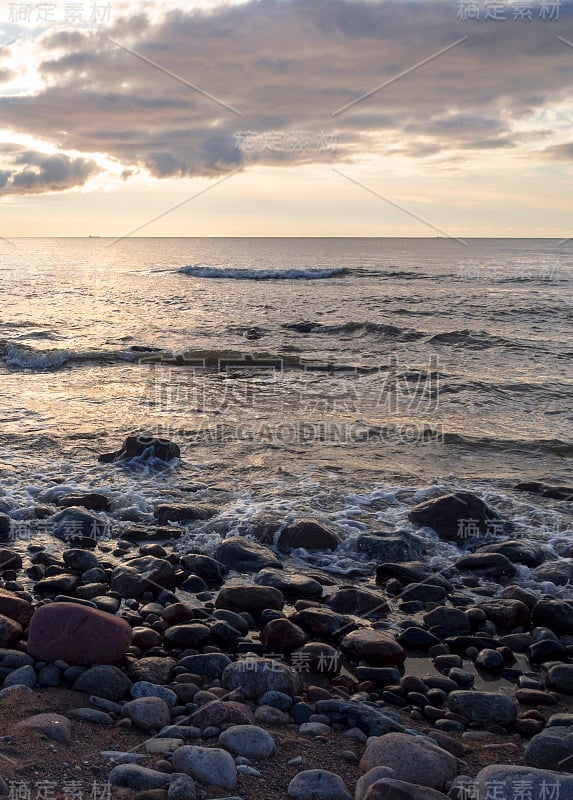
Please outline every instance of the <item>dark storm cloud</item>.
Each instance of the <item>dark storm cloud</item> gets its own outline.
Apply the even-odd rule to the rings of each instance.
[[[457,1],[354,2],[349,0],[253,0],[244,4],[205,12],[174,11],[154,25],[143,14],[118,20],[111,31],[49,33],[38,44],[46,89],[34,96],[0,99],[3,124],[21,132],[40,135],[62,148],[88,153],[105,152],[131,170],[141,166],[158,176],[213,176],[254,163],[291,165],[322,161],[346,161],[364,154],[401,154],[422,158],[457,158],[455,151],[510,149],[520,145],[512,125],[533,119],[534,114],[549,104],[570,98],[573,51],[556,37],[573,38],[573,2],[561,3],[559,20],[540,20],[536,5],[532,21],[459,22]],[[337,110],[466,35],[468,40],[333,117]],[[185,85],[112,42],[129,48],[193,85]],[[325,135],[336,134],[336,150],[318,145]],[[244,147],[249,135],[257,147]]]
[[[0,188],[4,193],[17,194],[30,194],[51,191],[60,191],[82,185],[93,175],[100,170],[92,160],[81,158],[71,158],[62,154],[48,155],[32,151],[24,151],[12,157],[12,168],[0,172]]]

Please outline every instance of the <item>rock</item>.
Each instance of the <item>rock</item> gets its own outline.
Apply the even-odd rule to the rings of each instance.
[[[294,614],[289,617],[290,621],[304,630],[312,640],[335,640],[341,638],[350,631],[356,628],[356,624],[352,617],[347,615],[339,614],[326,608],[307,608]]]
[[[274,691],[267,692],[258,699],[258,703],[259,707],[263,705],[271,706],[282,711],[287,711],[292,705],[292,698],[285,693]]]
[[[457,773],[456,759],[452,754],[425,739],[402,733],[390,733],[372,741],[367,746],[359,766],[360,773],[364,774],[374,767],[381,766],[388,766],[392,768],[396,779],[436,789],[442,789],[446,782],[454,778]]]
[[[320,599],[323,593],[323,588],[320,582],[313,578],[302,574],[287,574],[282,569],[266,568],[259,571],[255,578],[255,584],[265,586],[272,586],[282,592],[285,597],[292,599]]]
[[[168,800],[195,800],[196,795],[195,786],[192,778],[184,774],[176,774],[171,776],[168,793]]]
[[[480,573],[485,577],[495,580],[499,580],[500,578],[513,577],[517,574],[517,569],[504,555],[496,553],[472,553],[461,558],[456,561],[453,566],[456,570],[463,572],[476,572]]]
[[[406,782],[389,778],[382,778],[371,785],[365,796],[365,800],[446,800],[446,795],[436,790]]]
[[[494,622],[499,630],[504,631],[509,631],[516,627],[529,627],[531,616],[529,608],[522,602],[517,599],[505,598],[501,600],[496,599],[480,602],[479,606],[485,614],[486,618]]]
[[[519,563],[529,567],[536,567],[546,561],[548,557],[547,550],[541,545],[521,539],[515,539],[497,543],[489,544],[479,548],[477,552],[495,553],[499,553],[505,556],[513,563]]]
[[[290,620],[284,619],[276,619],[270,621],[263,629],[261,633],[261,641],[267,651],[275,653],[280,652],[287,653],[303,646],[307,641],[307,635],[302,629],[295,625]]]
[[[283,610],[284,598],[281,592],[275,588],[251,585],[225,586],[219,593],[215,602],[216,607],[238,612],[246,611],[258,618],[265,609]]]
[[[132,630],[126,621],[105,612],[74,603],[60,602],[47,604],[37,609],[31,621],[28,636],[28,650],[35,658],[50,662],[61,659],[69,665],[95,665],[116,663],[124,656],[131,642]]]
[[[131,695],[135,700],[144,697],[160,697],[170,708],[177,705],[178,699],[176,693],[171,689],[167,687],[146,681],[138,681],[132,685],[130,691]]]
[[[218,748],[208,748],[190,745],[185,745],[174,752],[172,760],[173,767],[176,771],[184,773],[205,784],[217,786],[227,790],[233,789],[236,784],[237,775],[235,763],[232,756],[225,750]]]
[[[364,629],[359,629],[348,634],[342,641],[340,646],[342,651],[351,658],[358,660],[364,659],[373,665],[378,666],[394,665],[403,663],[405,659],[405,652],[401,645],[392,638],[380,631]]]
[[[499,651],[491,649],[485,648],[478,653],[475,662],[477,668],[489,672],[495,672],[503,670],[505,663],[503,656]]]
[[[282,569],[282,564],[272,550],[253,540],[241,537],[235,537],[224,540],[218,547],[215,553],[216,560],[228,567],[239,572],[257,572],[265,568]]]
[[[131,681],[121,670],[114,666],[106,666],[102,665],[92,667],[84,672],[77,678],[72,687],[74,691],[79,691],[100,697],[115,701],[121,700],[129,690],[131,686]]]
[[[293,664],[295,659],[301,670],[328,675],[336,674],[340,671],[342,664],[342,658],[340,652],[333,647],[324,643],[318,642],[309,642],[292,653]]]
[[[37,680],[36,672],[31,665],[26,665],[16,669],[6,676],[3,683],[3,688],[16,685],[22,685],[32,689],[36,686]]]
[[[165,462],[169,462],[176,458],[180,458],[181,454],[179,446],[168,440],[150,436],[143,434],[136,436],[130,436],[126,438],[122,447],[119,451],[100,455],[98,459],[101,463],[110,463],[116,461],[121,461],[143,456],[149,458],[155,458]]]
[[[192,623],[190,624],[177,625],[167,629],[164,634],[164,643],[166,648],[181,649],[190,648],[195,649],[199,649],[209,641],[211,637],[211,630],[206,625],[199,623]]]
[[[401,594],[401,600],[406,601],[437,602],[442,602],[446,596],[446,590],[441,586],[437,586],[425,583],[412,583],[405,588]]]
[[[478,723],[486,728],[492,725],[499,725],[507,728],[515,721],[517,714],[517,705],[515,700],[511,697],[495,693],[472,691],[452,691],[448,697],[448,705],[451,710],[468,718],[471,722]]]
[[[384,583],[390,579],[394,579],[405,585],[416,583],[423,583],[432,586],[441,586],[448,592],[454,589],[452,585],[443,574],[437,572],[426,564],[419,561],[410,561],[412,562],[398,563],[388,562],[380,564],[377,568],[376,573],[376,580],[377,584]]]
[[[29,730],[42,734],[51,740],[68,744],[71,740],[71,724],[69,719],[63,715],[52,713],[41,713],[28,718],[17,723],[16,727],[20,729]]]
[[[526,747],[524,755],[524,761],[527,766],[567,773],[573,773],[573,730],[559,726],[547,728],[530,740]]]
[[[503,531],[503,520],[500,515],[477,496],[469,492],[460,491],[430,500],[417,505],[409,513],[408,518],[414,525],[432,528],[443,540],[456,542],[463,547],[472,537],[467,534],[475,531],[474,536],[482,536]]]
[[[28,626],[34,612],[33,606],[27,601],[15,594],[0,587],[0,615],[14,620],[24,628]]]
[[[103,511],[108,512],[110,509],[110,502],[107,496],[98,492],[78,492],[71,494],[61,495],[56,499],[55,504],[59,507],[63,508],[70,507],[82,507],[94,511]]]
[[[388,767],[375,767],[370,770],[360,777],[356,785],[355,794],[355,800],[364,800],[367,791],[375,782],[383,778],[392,778],[394,774],[392,769]]]
[[[515,787],[525,786],[531,794],[531,798],[553,798],[553,800],[573,800],[573,778],[561,773],[537,769],[525,766],[501,765],[489,765],[478,773],[472,786],[472,796],[482,798],[486,797],[492,786],[496,786],[500,798],[513,798]],[[460,798],[465,795],[460,794]]]
[[[547,673],[547,679],[548,687],[555,691],[566,694],[573,694],[573,665],[560,664],[550,667]]]
[[[134,726],[143,730],[159,730],[169,724],[171,720],[169,707],[165,701],[158,697],[145,696],[128,702],[122,707],[122,715],[129,718],[132,722]]]
[[[146,592],[157,592],[165,588],[170,589],[175,587],[176,582],[174,568],[169,561],[151,556],[144,556],[132,559],[115,568],[111,581],[111,590],[118,592],[123,598],[138,598]]]
[[[139,659],[128,664],[126,671],[130,678],[134,681],[147,681],[151,683],[164,685],[170,682],[172,675],[177,663],[174,659],[163,656],[161,657],[148,656]]]
[[[424,542],[417,536],[405,531],[400,531],[398,535],[392,535],[383,533],[375,534],[363,534],[358,537],[356,543],[357,551],[365,554],[371,558],[386,562],[392,562],[396,563],[415,560],[422,558],[425,552]]]
[[[255,725],[238,725],[227,728],[219,737],[219,741],[221,745],[235,755],[242,756],[256,760],[270,757],[275,752],[276,746],[272,737],[267,731],[260,727]]]
[[[330,726],[324,723],[316,722],[310,722],[302,723],[299,727],[299,734],[311,738],[317,736],[327,736],[333,732]]]
[[[543,564],[536,568],[533,575],[534,579],[541,582],[549,581],[558,586],[565,586],[573,581],[573,563],[570,559],[569,561],[561,560],[557,562],[551,562]]]
[[[179,665],[193,673],[208,678],[220,678],[225,668],[232,662],[228,656],[222,653],[205,653],[186,657],[180,660]]]
[[[49,595],[54,596],[60,594],[66,596],[73,595],[75,590],[78,585],[79,581],[78,577],[67,573],[62,573],[38,580],[34,585],[34,593],[42,595]]]
[[[209,584],[222,584],[225,575],[229,572],[227,567],[209,556],[197,554],[187,554],[182,557],[182,563],[185,569],[194,574],[200,577]]]
[[[20,554],[8,549],[0,549],[0,574],[8,570],[18,572],[22,567],[23,563]]]
[[[38,685],[42,687],[55,687],[61,685],[62,674],[59,668],[53,664],[48,664],[39,671],[37,678]]]
[[[58,538],[67,541],[78,537],[96,540],[104,538],[109,535],[109,524],[96,514],[79,506],[75,507],[72,506],[64,509],[52,516],[49,520],[51,533]]]
[[[69,569],[83,573],[91,569],[99,568],[99,561],[96,555],[88,550],[77,548],[65,550],[62,555],[65,564]]]
[[[231,725],[252,725],[254,722],[253,712],[247,705],[234,701],[213,700],[193,712],[192,723],[197,726],[203,729],[210,727],[222,728]]]
[[[424,615],[423,619],[425,625],[431,628],[435,626],[446,629],[450,632],[446,635],[451,635],[459,633],[468,633],[470,630],[470,623],[467,615],[462,609],[452,608],[441,606]]]
[[[322,769],[312,769],[300,772],[290,781],[288,788],[288,795],[296,800],[318,800],[322,798],[326,800],[353,800],[340,776]]]
[[[300,678],[291,668],[280,662],[264,658],[254,658],[247,661],[238,661],[227,666],[222,675],[222,684],[225,689],[230,690],[239,689],[247,699],[256,699],[269,691],[278,691],[292,696],[297,693],[300,685]]]
[[[524,491],[537,494],[551,499],[564,500],[573,500],[573,487],[553,486],[537,482],[524,482],[515,486],[514,489],[518,491]]]
[[[146,790],[162,788],[167,786],[172,778],[169,774],[135,764],[120,764],[112,769],[109,775],[109,781],[112,785],[137,790]]]
[[[573,634],[573,605],[565,600],[553,600],[541,599],[536,604],[532,612],[532,621],[533,625],[541,627],[547,627],[559,635],[569,635]]]
[[[388,603],[381,594],[351,587],[344,587],[331,594],[325,604],[334,611],[344,613],[371,618],[381,617],[388,613],[389,609]]]
[[[114,721],[110,714],[93,708],[76,708],[69,711],[69,715],[72,719],[76,719],[104,726],[113,725]]]
[[[334,550],[338,547],[339,541],[337,536],[318,522],[311,519],[299,519],[285,526],[279,534],[277,541],[278,550],[289,551],[293,549],[303,548],[307,550]]]
[[[149,753],[170,756],[175,750],[184,745],[184,740],[180,738],[165,738],[159,736],[150,738],[145,744],[146,750]]]
[[[416,650],[426,651],[440,642],[438,637],[422,628],[412,626],[401,632],[397,637],[398,643],[403,647]]]
[[[208,519],[216,514],[217,510],[215,507],[203,504],[166,503],[155,506],[154,514],[161,526],[166,525],[171,522],[188,522]]]
[[[390,711],[370,706],[361,702],[332,699],[330,700],[319,700],[316,704],[317,712],[337,719],[344,718],[349,727],[358,727],[370,736],[382,736],[391,732],[400,732],[405,729]]]
[[[23,630],[22,625],[15,620],[0,614],[0,647],[5,648],[17,643],[23,635]]]

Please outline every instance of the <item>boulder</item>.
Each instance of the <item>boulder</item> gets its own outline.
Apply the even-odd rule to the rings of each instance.
[[[298,691],[300,684],[300,679],[296,672],[285,664],[271,659],[261,658],[252,658],[235,662],[226,667],[222,676],[222,684],[225,689],[230,690],[239,689],[247,699],[256,699],[269,691],[277,691],[282,692],[292,697]]]
[[[78,506],[73,506],[65,508],[49,518],[50,532],[56,537],[65,541],[77,539],[90,539],[94,541],[109,538],[109,523],[91,511]]]
[[[216,607],[238,612],[246,611],[258,618],[265,609],[283,610],[284,602],[284,597],[281,592],[273,587],[251,585],[225,586],[219,593],[215,602]]]
[[[573,695],[573,665],[565,664],[557,664],[549,668],[547,674],[547,683],[549,688],[555,691],[565,694]]]
[[[382,778],[372,784],[369,788],[364,796],[364,800],[446,800],[447,795],[434,789],[403,781],[390,778]]]
[[[260,638],[267,652],[279,652],[283,653],[290,652],[303,646],[307,641],[307,634],[300,628],[287,619],[273,619],[262,630]]]
[[[27,601],[10,591],[0,588],[0,615],[14,620],[24,628],[28,626],[34,612],[33,606]]]
[[[272,737],[267,731],[260,727],[255,725],[237,725],[227,728],[219,737],[219,741],[222,746],[236,756],[242,756],[247,758],[256,760],[270,757],[276,751],[276,746]]]
[[[564,600],[557,600],[541,599],[535,605],[532,612],[532,624],[539,627],[548,627],[555,633],[559,635],[573,635],[573,604]]]
[[[333,611],[371,618],[375,618],[384,616],[388,613],[389,609],[388,603],[381,594],[353,587],[344,587],[331,594],[324,604],[333,610]]]
[[[544,484],[540,482],[522,482],[513,488],[518,491],[523,491],[540,495],[547,498],[561,500],[573,500],[573,487],[555,486]]]
[[[281,564],[281,568],[265,568],[259,571],[255,578],[255,584],[265,586],[271,586],[282,592],[285,597],[292,599],[320,599],[323,593],[323,588],[321,583],[312,577],[302,574],[289,574],[284,571]]]
[[[136,436],[130,436],[126,438],[121,449],[115,452],[100,455],[98,459],[101,463],[108,463],[129,460],[138,457],[156,458],[162,461],[169,462],[176,458],[180,458],[181,454],[179,446],[171,441],[143,434]]]
[[[177,749],[173,754],[172,760],[173,768],[178,772],[185,773],[201,783],[212,785],[231,791],[236,785],[237,773],[233,757],[225,750],[218,748],[186,745]]]
[[[20,729],[33,731],[43,735],[51,740],[64,743],[69,743],[71,739],[71,723],[69,719],[63,715],[52,713],[42,713],[30,717],[17,723],[16,727]]]
[[[128,561],[116,567],[113,573],[111,581],[111,590],[118,592],[123,598],[138,598],[147,592],[157,593],[165,588],[170,589],[175,587],[176,583],[175,572],[172,564],[165,559],[149,556],[142,556]]]
[[[364,774],[374,767],[385,766],[393,768],[395,779],[436,789],[443,789],[445,784],[457,775],[457,759],[447,751],[421,737],[417,737],[403,733],[390,733],[369,742],[359,765],[360,774]]]
[[[542,769],[552,770],[562,773],[573,773],[573,729],[568,727],[556,726],[546,728],[530,740],[525,750],[524,761],[527,766]]]
[[[485,577],[496,581],[502,578],[514,577],[517,573],[517,569],[509,560],[506,556],[498,553],[472,553],[459,559],[454,563],[453,568],[461,572],[477,572]]]
[[[517,714],[517,704],[514,698],[497,693],[472,691],[452,691],[448,697],[448,703],[450,710],[466,717],[473,723],[478,723],[484,727],[488,727],[492,725],[499,725],[507,728],[515,721]]]
[[[358,552],[364,553],[369,557],[384,562],[392,562],[396,563],[413,561],[422,558],[425,552],[424,542],[417,536],[405,531],[400,531],[397,536],[384,533],[370,534],[362,534],[357,538],[356,545]]]
[[[405,652],[401,645],[394,639],[380,631],[365,629],[358,629],[345,636],[340,645],[342,651],[351,658],[358,661],[363,659],[375,666],[381,666],[401,664],[405,659]]]
[[[216,560],[228,567],[239,572],[257,572],[265,568],[282,569],[282,564],[272,550],[253,540],[241,537],[235,537],[223,541],[218,547],[215,553]]]
[[[519,563],[529,567],[536,567],[546,561],[549,556],[545,547],[541,545],[521,539],[514,539],[501,542],[493,543],[480,547],[477,552],[496,553],[504,555],[513,563]]]
[[[204,504],[164,503],[156,506],[154,510],[154,514],[161,526],[166,525],[171,522],[178,522],[187,523],[189,522],[208,519],[217,513],[216,507]]]
[[[312,769],[299,772],[290,782],[288,788],[288,796],[297,800],[353,800],[341,777],[332,772],[322,769]]]
[[[71,665],[85,665],[112,664],[118,662],[125,654],[131,642],[132,630],[126,621],[105,612],[73,603],[60,602],[44,605],[37,609],[31,621],[28,636],[28,650],[35,658],[50,662],[60,659]]]
[[[171,717],[169,707],[163,698],[152,696],[147,696],[135,699],[128,702],[122,707],[122,715],[130,719],[135,727],[144,730],[159,730],[166,726],[170,723]]]
[[[127,676],[118,668],[114,666],[104,665],[92,667],[81,674],[75,681],[72,687],[74,691],[80,691],[103,698],[114,701],[121,700],[128,692],[131,686],[131,682]]]
[[[303,548],[307,550],[333,550],[337,548],[339,544],[338,536],[326,528],[320,523],[311,519],[299,519],[285,526],[279,534],[277,541],[277,547],[283,551],[289,551],[293,549]]]
[[[555,772],[523,766],[493,764],[482,768],[477,775],[472,790],[472,797],[481,798],[486,798],[491,791],[491,787],[496,786],[496,796],[500,798],[513,798],[516,787],[522,786],[527,788],[529,798],[543,798],[557,800],[573,800],[573,778],[561,772]]]
[[[414,525],[432,528],[442,539],[455,542],[463,547],[472,538],[503,532],[504,522],[501,516],[476,495],[470,492],[459,491],[418,504],[410,511],[408,517]]]
[[[15,620],[1,614],[0,615],[0,647],[5,648],[17,644],[23,635],[23,629],[21,624]]]
[[[334,640],[342,638],[343,636],[357,627],[356,623],[351,616],[340,614],[333,611],[327,608],[322,607],[320,608],[308,608],[301,611],[297,612],[289,617],[292,622],[304,630],[312,640]]]

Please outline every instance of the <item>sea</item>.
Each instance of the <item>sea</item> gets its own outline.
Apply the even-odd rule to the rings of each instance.
[[[0,509],[19,522],[35,518],[34,507],[54,503],[59,494],[80,490],[101,490],[111,498],[110,529],[117,539],[126,524],[154,522],[153,509],[158,502],[205,502],[217,505],[216,516],[190,525],[180,546],[209,554],[226,535],[251,535],[260,527],[306,517],[320,520],[338,533],[342,543],[335,553],[294,552],[292,561],[348,577],[371,574],[373,566],[355,547],[356,537],[365,532],[414,531],[406,516],[414,503],[461,488],[475,492],[515,524],[515,536],[548,543],[557,559],[573,545],[572,503],[514,490],[524,480],[573,487],[573,242],[548,239],[350,238],[93,238],[0,239]],[[175,441],[183,451],[180,464],[100,464],[97,455],[119,449],[127,434],[148,433]],[[431,562],[439,566],[459,556],[458,548],[425,531]],[[568,595],[572,587],[545,584],[545,592]],[[526,567],[519,567],[523,584],[534,580]],[[23,525],[14,546],[27,547]]]

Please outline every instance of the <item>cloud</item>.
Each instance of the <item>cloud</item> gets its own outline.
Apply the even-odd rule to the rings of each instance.
[[[88,179],[100,170],[93,160],[81,158],[74,158],[61,154],[49,155],[32,151],[23,151],[12,158],[12,168],[0,171],[0,187],[3,193],[18,194],[30,194],[48,192],[61,191],[85,184]]]
[[[37,41],[38,65],[45,88],[32,95],[0,99],[3,124],[18,132],[41,136],[63,150],[105,154],[119,162],[127,172],[143,168],[158,177],[215,176],[256,163],[289,165],[350,160],[376,154],[456,160],[463,153],[519,149],[523,142],[514,130],[528,124],[535,138],[535,115],[554,104],[570,100],[573,53],[556,36],[573,37],[573,2],[561,2],[559,21],[535,18],[530,21],[459,22],[456,0],[389,0],[377,3],[360,0],[251,0],[240,5],[220,7],[210,11],[172,11],[153,23],[143,14],[121,18],[108,30],[49,32]],[[468,39],[396,81],[394,77],[464,37]],[[35,192],[59,182],[30,178]],[[318,145],[327,136],[336,134],[336,150]],[[257,146],[249,151],[238,146],[248,133]],[[354,100],[389,81],[393,81],[359,103]],[[87,167],[78,165],[79,174],[67,177],[80,183]],[[5,189],[18,188],[21,179],[12,177]],[[332,114],[350,102],[354,104],[336,116]]]

